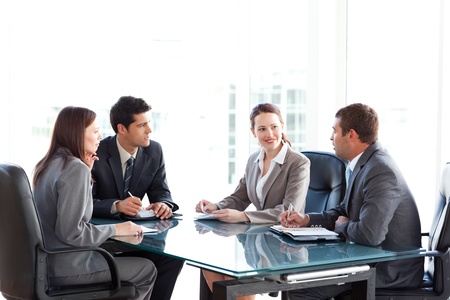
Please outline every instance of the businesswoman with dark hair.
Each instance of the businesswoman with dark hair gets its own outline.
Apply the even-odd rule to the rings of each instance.
[[[109,225],[94,225],[89,222],[92,216],[93,204],[91,186],[91,168],[97,159],[96,152],[101,137],[94,112],[88,109],[79,107],[65,107],[60,111],[55,124],[49,149],[44,157],[35,167],[33,180],[34,194],[38,212],[42,222],[45,242],[49,248],[98,246],[112,236],[117,235],[133,235],[137,236],[142,233],[141,227],[131,222]],[[50,262],[49,279],[54,285],[62,285],[105,281],[109,280],[109,273],[107,263],[99,254],[90,252],[57,255],[49,257]],[[136,295],[134,299],[150,299],[156,275],[155,267],[151,261],[141,258],[115,258],[120,274],[120,279],[133,283],[136,287]]]

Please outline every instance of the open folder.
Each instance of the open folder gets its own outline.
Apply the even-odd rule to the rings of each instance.
[[[293,239],[297,241],[340,241],[341,237],[335,232],[326,229],[321,227],[310,227],[288,228],[281,225],[274,225],[269,228],[273,232],[282,235],[286,235]]]

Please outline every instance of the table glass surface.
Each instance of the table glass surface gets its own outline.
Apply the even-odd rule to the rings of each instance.
[[[240,278],[310,271],[339,267],[343,267],[418,256],[421,249],[387,250],[345,242],[297,242],[286,236],[281,236],[270,231],[270,225],[255,225],[244,223],[231,224],[213,220],[195,220],[193,215],[189,215],[162,221],[134,221],[149,228],[158,228],[158,233],[146,234],[142,237],[114,237],[114,239],[127,243],[144,250],[160,253],[185,260],[189,263],[207,269],[218,271],[224,274]],[[91,223],[100,225],[121,222],[117,220],[93,218]]]

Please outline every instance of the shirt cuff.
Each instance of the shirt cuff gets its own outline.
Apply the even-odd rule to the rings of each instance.
[[[117,203],[121,200],[117,200],[112,204],[111,209],[111,214],[116,214],[118,212],[116,208],[116,203]]]
[[[161,203],[163,203],[170,207],[170,209],[173,209],[174,205],[171,203],[167,201],[161,201]]]

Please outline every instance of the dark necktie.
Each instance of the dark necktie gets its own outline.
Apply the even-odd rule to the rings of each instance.
[[[129,187],[132,175],[132,173],[134,162],[134,157],[130,156],[131,157],[127,160],[127,164],[125,172],[124,181],[124,198],[126,198],[130,195],[128,195]]]

